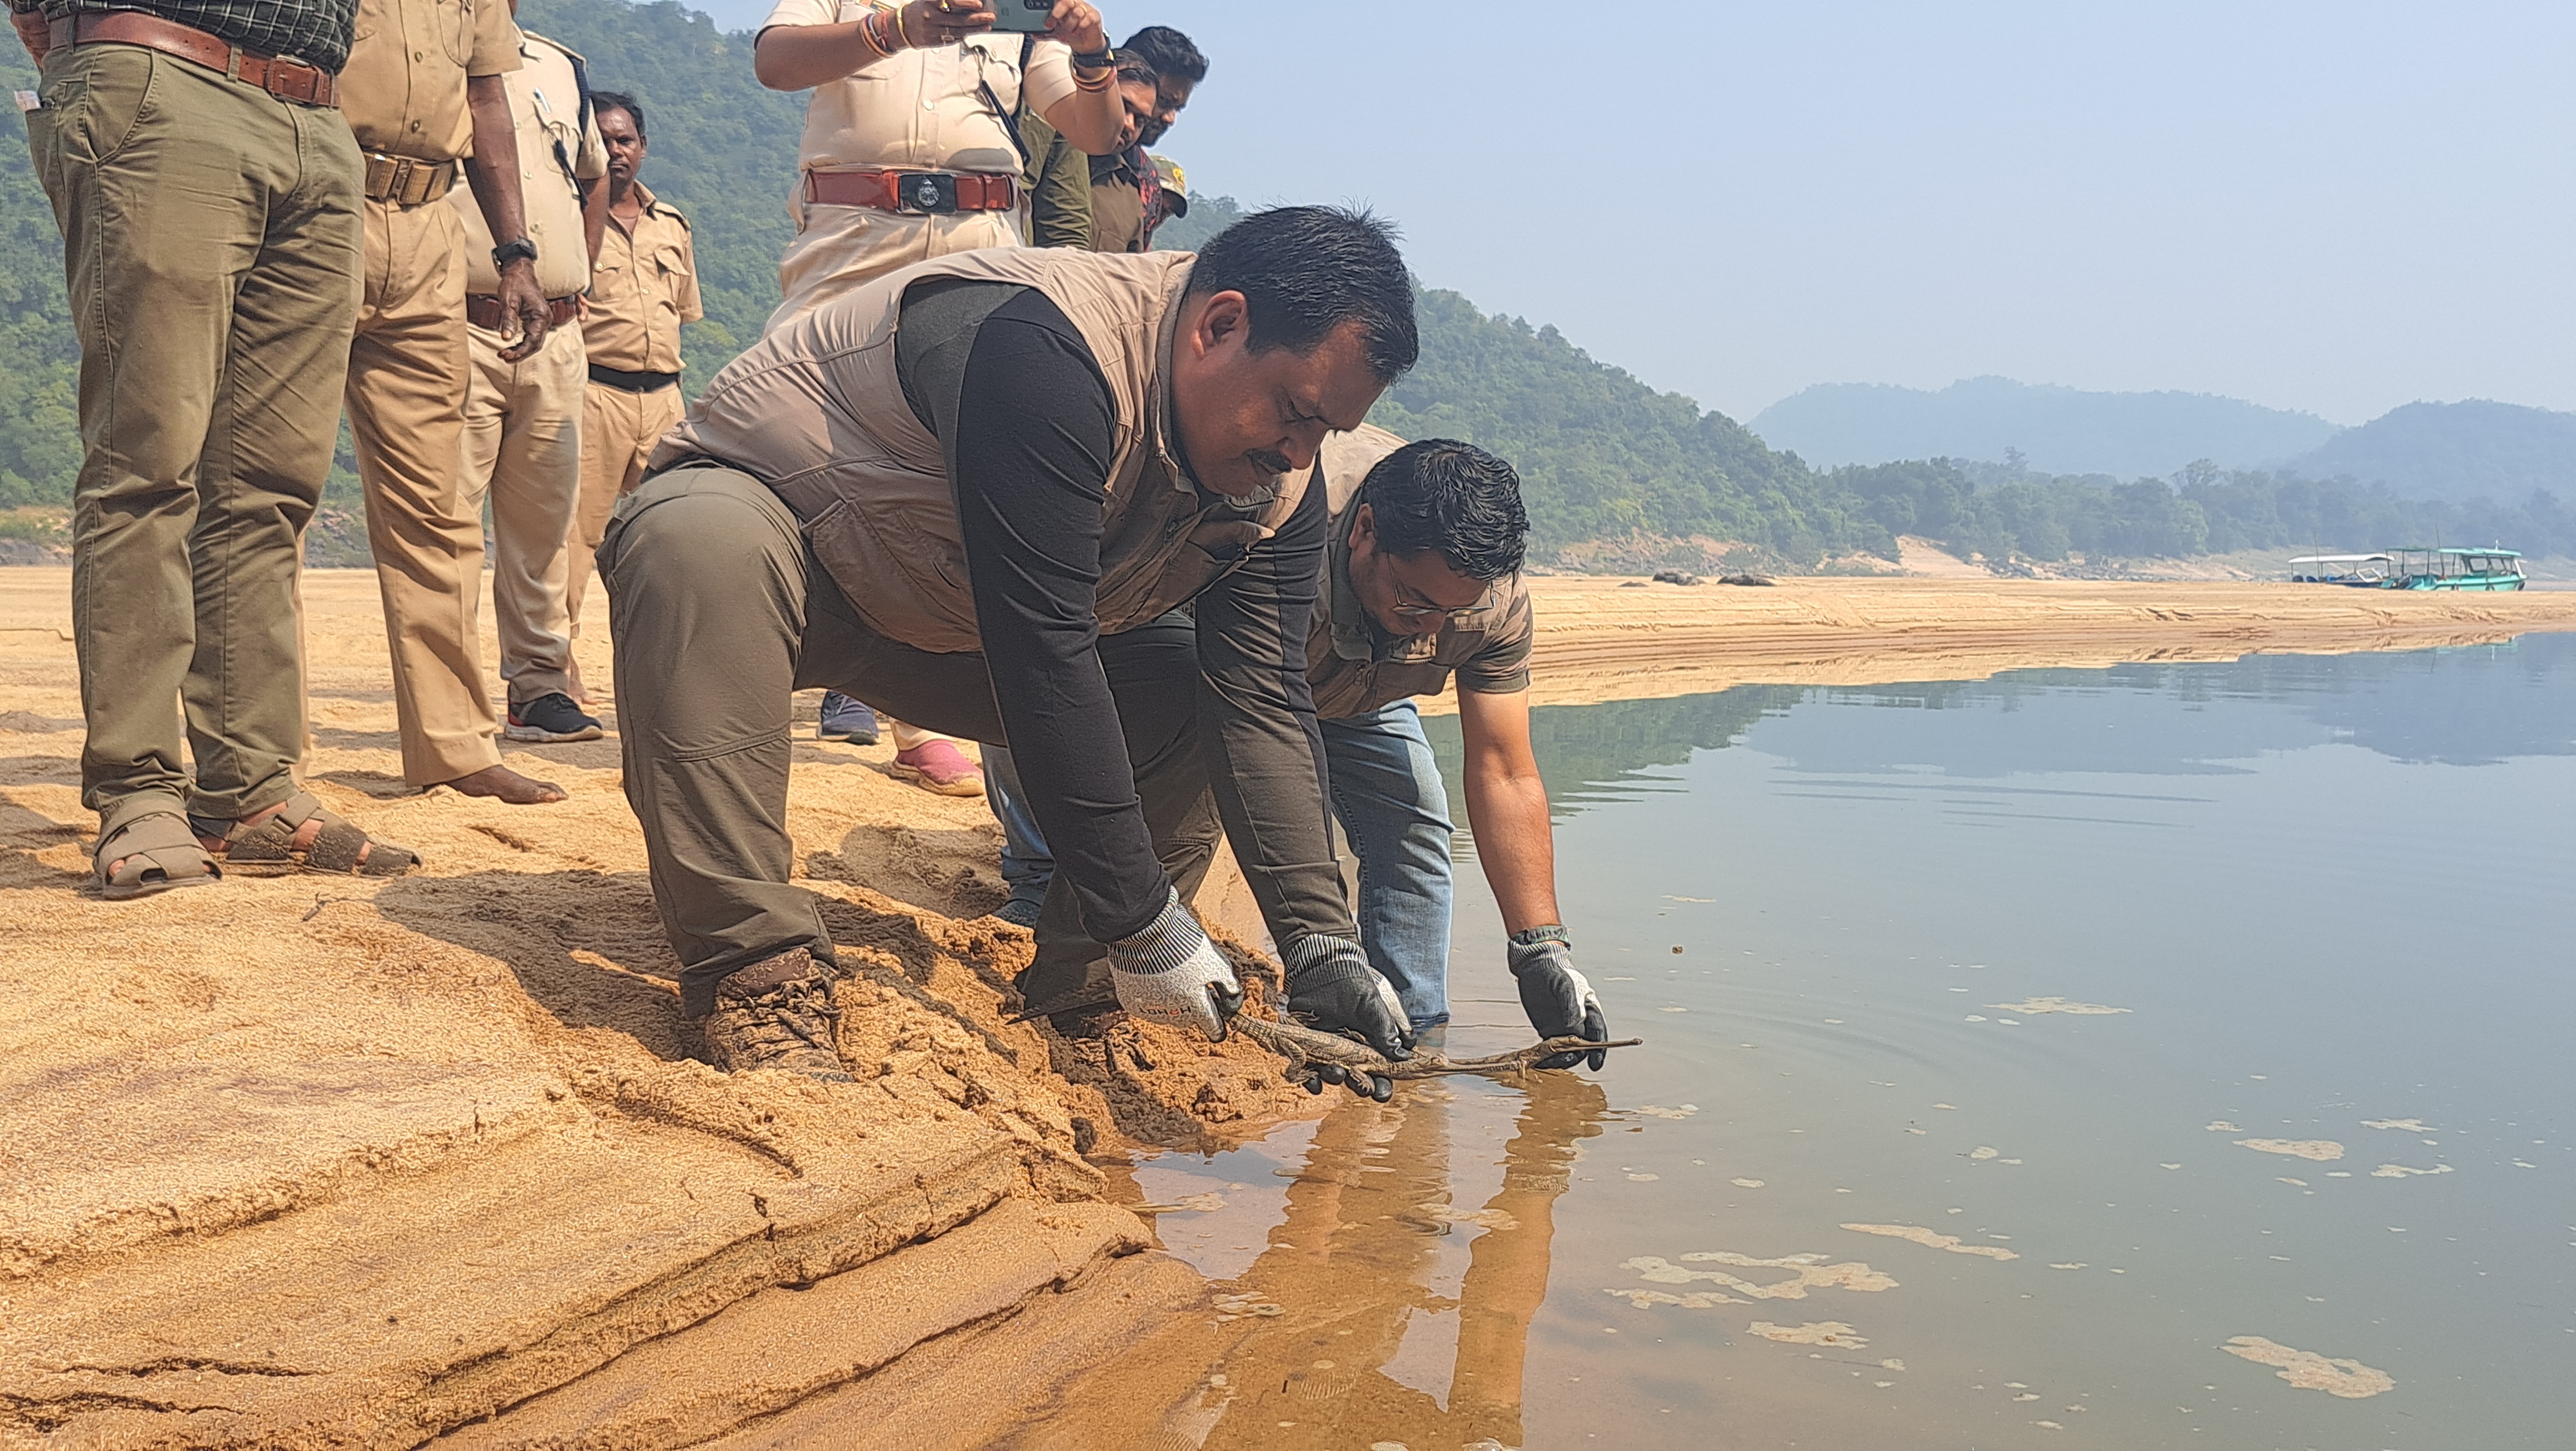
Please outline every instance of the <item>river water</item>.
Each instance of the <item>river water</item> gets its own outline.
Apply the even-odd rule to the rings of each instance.
[[[1135,1170],[1168,1247],[1221,1280],[1227,1309],[1180,1404],[1143,1443],[1232,1447],[1854,1447],[2565,1448],[2576,1441],[2576,844],[2576,636],[2534,636],[2501,648],[2013,674],[1975,683],[1769,689],[1538,712],[1570,928],[1619,1034],[1646,1037],[1597,1075],[1419,1085],[1227,1154],[1152,1156]],[[1514,1047],[1528,1035],[1500,964],[1498,921],[1463,838],[1451,1053]],[[1432,722],[1454,769],[1455,721]]]

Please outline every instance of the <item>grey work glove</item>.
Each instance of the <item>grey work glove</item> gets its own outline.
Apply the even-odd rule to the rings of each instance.
[[[1367,961],[1359,945],[1347,939],[1317,935],[1302,940],[1285,955],[1289,1010],[1296,1018],[1317,1029],[1359,1038],[1389,1062],[1409,1059],[1412,1037],[1405,1012],[1391,986]],[[1325,1083],[1343,1083],[1355,1093],[1384,1103],[1392,1097],[1393,1083],[1387,1077],[1311,1061],[1301,1067],[1309,1093],[1320,1094]]]
[[[1519,995],[1529,1020],[1542,1039],[1572,1035],[1595,1043],[1608,1040],[1606,1017],[1588,980],[1574,966],[1570,943],[1563,926],[1544,926],[1511,935],[1508,939],[1508,965],[1518,984]],[[1572,1068],[1589,1058],[1589,1067],[1598,1072],[1606,1058],[1606,1050],[1596,1049],[1585,1052],[1559,1053],[1537,1061],[1538,1068]]]
[[[1115,992],[1121,1007],[1131,1015],[1169,1025],[1194,1027],[1213,1042],[1227,1037],[1226,1020],[1242,1007],[1243,992],[1227,963],[1174,892],[1151,925],[1134,936],[1107,944]]]

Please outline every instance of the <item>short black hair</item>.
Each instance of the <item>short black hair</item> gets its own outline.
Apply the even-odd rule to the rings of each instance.
[[[1282,346],[1308,354],[1341,324],[1361,323],[1371,372],[1382,383],[1391,382],[1415,365],[1419,344],[1411,278],[1396,247],[1394,227],[1366,210],[1295,205],[1256,212],[1225,229],[1199,252],[1186,293],[1193,296],[1238,290],[1249,302],[1250,347],[1256,352]]]
[[[1517,572],[1523,566],[1529,524],[1518,475],[1510,463],[1471,444],[1446,438],[1409,443],[1388,455],[1366,477],[1362,499],[1371,506],[1379,549],[1404,558],[1436,548],[1454,571],[1487,584]]]
[[[1194,86],[1204,81],[1208,71],[1208,60],[1185,34],[1168,26],[1145,26],[1130,36],[1120,49],[1122,53],[1131,53],[1151,67],[1160,77],[1184,80]]]
[[[1115,53],[1117,62],[1117,74],[1120,80],[1155,86],[1159,85],[1160,75],[1148,61],[1130,52],[1122,50]]]
[[[644,112],[636,98],[628,93],[594,89],[590,94],[594,116],[612,109],[623,110],[630,116],[639,138],[649,141]]]

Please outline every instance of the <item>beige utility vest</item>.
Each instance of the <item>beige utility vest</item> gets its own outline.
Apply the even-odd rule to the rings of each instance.
[[[992,249],[944,256],[885,275],[793,319],[725,367],[653,455],[656,467],[695,453],[723,460],[766,482],[797,515],[816,558],[872,630],[916,648],[939,653],[978,652],[981,642],[942,445],[911,412],[897,375],[894,345],[903,294],[916,282],[950,277],[1034,287],[1064,312],[1086,342],[1110,387],[1115,408],[1114,463],[1108,484],[1095,615],[1104,634],[1148,623],[1199,594],[1290,518],[1310,478],[1292,473],[1271,496],[1239,502],[1199,491],[1175,456],[1168,387],[1173,338],[1194,255],[1181,252],[1105,256],[1067,249]]]

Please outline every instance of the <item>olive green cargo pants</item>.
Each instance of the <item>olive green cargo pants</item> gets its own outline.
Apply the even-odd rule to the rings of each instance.
[[[91,44],[53,49],[43,65],[42,109],[27,114],[36,165],[64,238],[70,305],[81,350],[78,408],[84,454],[73,501],[73,615],[87,733],[82,762],[84,805],[101,813],[103,835],[156,810],[235,820],[290,796],[304,740],[297,602],[301,532],[316,507],[329,467],[360,284],[362,164],[347,123],[335,109],[293,104],[194,64],[131,45]],[[182,711],[196,773],[193,789],[181,762]]]
[[[796,946],[835,961],[815,897],[790,883],[794,856],[784,817],[792,756],[791,697],[797,689],[866,687],[870,698],[907,719],[968,739],[1001,741],[1002,728],[983,656],[921,652],[872,632],[810,555],[791,510],[754,477],[726,467],[691,465],[652,476],[617,506],[595,561],[609,597],[625,793],[644,830],[655,902],[682,967],[682,1005],[693,1018],[712,1011],[717,983],[732,971]],[[1158,857],[1185,899],[1197,891],[1221,831],[1199,748],[1195,711],[1200,669],[1193,627],[1164,621],[1100,640],[1101,658],[1126,733],[1136,789]],[[1045,903],[1028,988],[1032,1001],[1051,1001],[1082,984],[1104,952],[1083,933],[1070,887],[1060,874]]]

